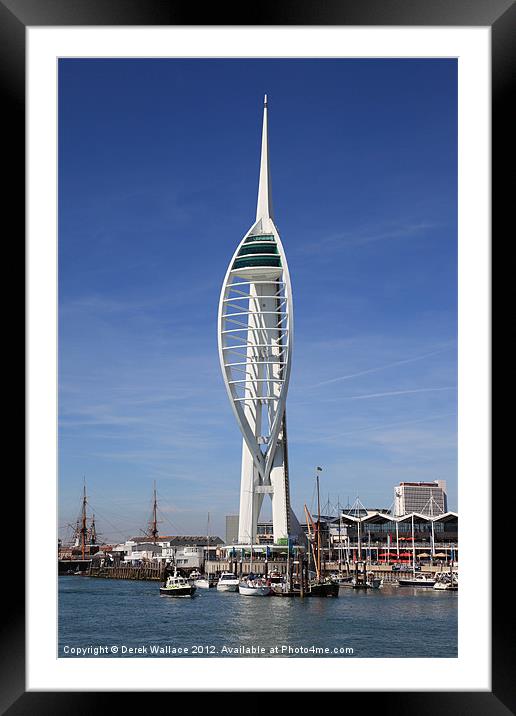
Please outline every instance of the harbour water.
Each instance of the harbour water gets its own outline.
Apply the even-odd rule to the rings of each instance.
[[[159,595],[159,582],[112,580],[73,576],[59,577],[59,627],[58,656],[66,658],[88,657],[95,658],[171,658],[256,657],[388,658],[457,658],[457,619],[458,593],[387,585],[378,590],[341,589],[338,599],[327,598],[285,599],[274,597],[245,597],[235,593],[221,593],[214,589],[198,591],[194,598],[182,599]]]

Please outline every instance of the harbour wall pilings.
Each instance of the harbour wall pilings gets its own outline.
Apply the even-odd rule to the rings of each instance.
[[[92,566],[89,573],[90,577],[117,579],[164,581],[166,568],[162,564],[156,563],[148,562],[138,566],[121,563],[117,565],[101,566]]]
[[[91,577],[110,579],[118,579],[164,581],[166,572],[171,568],[157,562],[146,562],[137,566],[121,562],[115,565],[92,565],[90,561],[75,560],[59,564],[59,575],[80,572]],[[223,571],[233,571],[239,576],[251,573],[263,575],[274,573],[287,574],[287,561],[252,561],[223,561],[206,562],[204,571],[208,574],[215,576]],[[367,565],[367,571],[373,573],[375,578],[382,578],[384,583],[395,582],[401,577],[412,574],[411,570],[393,571],[390,566],[376,565]],[[422,566],[420,573],[432,574],[447,568],[440,564]],[[339,571],[339,563],[325,563],[324,574],[328,574]],[[355,573],[355,565],[350,565],[350,575]],[[190,570],[180,570],[187,577]],[[344,565],[341,571],[346,572]]]
[[[287,564],[285,561],[279,562],[259,562],[253,561],[252,566],[250,562],[219,561],[205,564],[205,571],[209,574],[215,574],[221,571],[230,571],[236,573],[238,576],[247,574],[252,571],[255,574],[264,575],[273,572],[278,572],[283,575],[287,573]],[[390,565],[366,565],[367,571],[373,574],[375,578],[381,578],[385,583],[392,582],[397,582],[399,577],[408,576],[412,575],[412,570],[393,571]],[[338,562],[327,562],[322,570],[323,574],[327,575],[341,571],[346,573],[346,568],[343,564],[340,571]],[[424,565],[417,573],[433,574],[449,568],[440,564]],[[350,564],[349,569],[349,575],[355,575],[355,565]],[[360,574],[363,567],[360,565]]]

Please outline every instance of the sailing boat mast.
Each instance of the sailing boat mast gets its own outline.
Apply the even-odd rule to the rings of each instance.
[[[80,529],[81,537],[81,550],[82,560],[85,560],[86,547],[87,533],[87,520],[86,509],[87,501],[85,480],[84,478],[83,491],[83,495],[81,515],[81,525]]]
[[[154,544],[156,541],[158,536],[157,519],[157,502],[156,487],[156,483],[154,480],[153,495],[153,506],[151,519],[150,524],[150,536],[152,536]]]
[[[412,537],[412,557],[413,573],[414,578],[415,576],[415,548],[414,527],[414,513],[412,513],[411,521]]]
[[[338,526],[338,571],[340,576],[342,568],[342,559],[341,536],[342,514],[340,504],[340,498],[338,498],[338,502],[337,506],[339,519]]]
[[[208,511],[207,530],[207,560],[209,563],[210,559],[210,554],[209,550],[210,540],[210,527],[209,529],[210,521],[210,514]]]
[[[318,561],[315,554],[316,550],[315,544],[316,536],[316,525],[305,503],[304,508],[307,521],[308,535],[309,544],[308,559],[308,569],[310,569],[310,557],[312,557],[314,565],[316,572],[316,577],[318,581],[320,576],[318,570]]]
[[[431,553],[432,565],[433,563],[435,551],[435,538],[433,512],[433,501],[434,499],[432,494],[431,497],[430,505],[431,517]]]
[[[251,522],[250,545],[250,559],[249,574],[253,573],[252,572],[253,558],[253,550],[254,528],[254,480],[251,486]],[[245,557],[245,549],[244,554],[242,560],[242,572],[243,570],[243,560]]]
[[[321,549],[320,526],[320,504],[319,481],[319,472],[322,469],[318,467],[316,469],[317,496],[318,511],[317,528],[317,572],[320,579],[321,573]]]
[[[91,522],[91,524],[89,532],[89,541],[90,545],[96,545],[97,543],[97,536],[95,519],[95,515],[93,514]]]

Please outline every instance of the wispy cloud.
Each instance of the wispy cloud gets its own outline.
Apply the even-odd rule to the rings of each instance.
[[[388,223],[374,227],[361,227],[354,231],[346,231],[337,233],[311,241],[299,247],[299,251],[306,254],[317,254],[337,251],[351,247],[363,246],[378,242],[398,239],[420,237],[428,230],[438,226],[436,222],[418,221],[401,224]]]
[[[442,348],[406,359],[402,359],[379,366],[350,374],[340,376],[313,384],[306,387],[310,388],[315,388],[355,378],[361,376],[385,370],[394,367],[419,361],[441,354],[450,349],[451,346],[447,346]]]
[[[402,395],[417,393],[433,392],[453,390],[457,390],[457,386],[445,386],[447,387],[424,388],[405,390],[391,391],[362,395],[348,396],[347,399],[354,400],[358,400],[382,397]]]
[[[313,442],[331,443],[342,440],[341,438],[358,434],[407,426],[439,420],[457,415],[456,411],[427,416],[410,420],[376,424],[363,426],[352,430],[343,430],[338,432],[319,434],[313,432],[309,435],[303,435],[302,440],[311,440],[310,435],[313,435]]]

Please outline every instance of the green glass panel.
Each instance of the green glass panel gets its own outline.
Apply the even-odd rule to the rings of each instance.
[[[238,256],[242,256],[252,254],[271,254],[278,255],[278,251],[277,247],[273,244],[261,243],[256,243],[252,245],[244,246],[240,249]]]
[[[272,235],[250,235],[245,241],[245,243],[247,243],[259,241],[275,241],[275,237]]]
[[[238,258],[235,261],[233,265],[233,269],[239,268],[252,267],[257,267],[261,266],[266,267],[270,266],[281,267],[281,261],[280,257],[254,256],[250,257]]]

